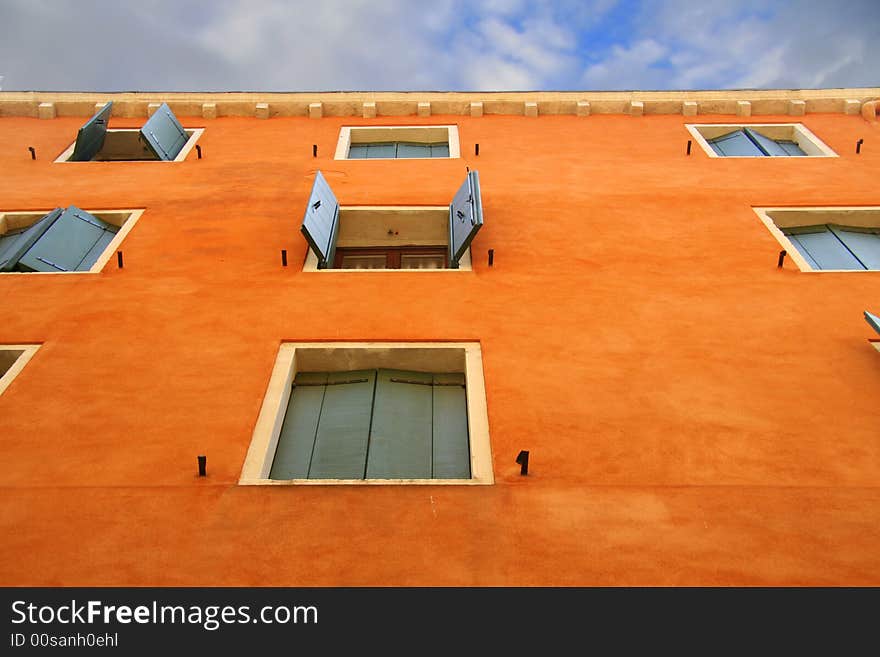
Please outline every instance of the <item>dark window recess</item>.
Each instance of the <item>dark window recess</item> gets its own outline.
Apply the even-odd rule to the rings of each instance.
[[[112,108],[112,101],[108,103],[80,128],[74,149],[69,161],[95,161],[174,160],[192,135],[184,129],[166,103],[162,104],[147,121],[139,131],[118,130],[108,132],[108,123]]]
[[[814,269],[855,270],[880,270],[880,228],[843,226],[832,224],[818,225],[782,228],[783,232],[800,253]]]
[[[804,156],[807,154],[794,141],[786,140],[773,140],[754,130],[745,127],[712,139],[708,142],[716,153],[722,156]]]
[[[301,227],[301,231],[317,258],[319,269],[335,266],[337,262],[336,253],[340,216],[338,200],[321,172],[317,171],[305,212]],[[468,172],[465,180],[454,196],[449,207],[448,224],[448,242],[444,247],[447,253],[446,267],[459,269],[459,261],[468,249],[473,239],[484,223],[478,171]],[[401,267],[403,268],[403,255],[401,255]],[[374,263],[380,259],[374,258]]]
[[[64,210],[57,208],[26,228],[5,233],[0,238],[0,271],[41,272],[89,271],[120,229],[72,205]]]
[[[380,369],[342,372],[302,372],[297,374],[286,411],[270,474],[271,479],[468,479],[471,475],[465,380],[463,373],[441,373]]]
[[[415,246],[409,247],[337,248],[335,259],[335,268],[346,269],[442,269],[446,268],[447,256],[447,250],[444,246],[434,247],[426,247]]]
[[[449,142],[428,143],[406,142],[383,142],[376,143],[350,144],[348,159],[394,159],[417,158],[449,158]]]

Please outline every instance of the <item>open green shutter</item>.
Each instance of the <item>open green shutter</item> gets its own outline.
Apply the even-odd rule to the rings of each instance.
[[[140,130],[141,135],[144,140],[155,153],[159,159],[169,161],[174,160],[178,155],[189,138],[186,132],[166,103],[162,103]]]
[[[13,234],[8,233],[0,237],[0,271],[13,271],[21,258],[42,236],[58,218],[63,212],[63,208],[56,208],[28,227]]]
[[[329,373],[308,476],[313,479],[364,479],[376,376],[375,370]]]
[[[327,373],[323,372],[316,373],[306,372],[297,374],[285,414],[270,474],[271,479],[303,479],[308,477],[312,454],[315,444],[320,416],[327,383]]]
[[[447,478],[466,479],[471,477],[470,462],[470,453],[465,382],[464,373],[439,373],[433,375],[433,449],[433,478]]]
[[[104,236],[105,232],[116,232],[117,228],[74,206],[70,206],[60,215],[19,261],[19,267],[26,270],[48,272],[87,270],[94,262],[86,266],[86,259],[96,245]]]
[[[431,445],[432,423],[432,374],[412,371],[379,369],[378,373],[366,475],[368,479],[432,478],[432,452]]]
[[[469,172],[464,182],[455,195],[450,206],[449,217],[449,267],[455,269],[459,268],[459,261],[469,247],[475,236],[483,224],[483,213],[478,171],[474,170]]]
[[[878,333],[880,333],[880,317],[871,313],[867,311],[864,311],[864,315],[866,320],[871,327]]]
[[[334,259],[339,226],[339,205],[336,197],[320,170],[316,174],[301,226],[301,231],[318,260],[318,268],[332,268]]]
[[[68,161],[90,161],[96,156],[103,146],[106,135],[107,127],[112,109],[112,101],[109,102],[79,129],[73,153]]]
[[[788,156],[788,152],[784,149],[774,140],[753,129],[746,128],[745,132],[753,142],[769,156]]]

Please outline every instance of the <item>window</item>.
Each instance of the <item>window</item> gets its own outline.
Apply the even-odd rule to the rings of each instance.
[[[709,124],[705,125],[686,125],[689,131],[707,154],[711,157],[821,157],[835,156],[834,152],[824,144],[802,124]]]
[[[410,159],[415,158],[429,159],[444,158],[460,158],[460,150],[457,126],[450,125],[442,126],[379,126],[345,127],[341,128],[334,159]]]
[[[322,173],[317,171],[300,230],[310,246],[303,271],[328,270],[434,271],[446,269],[471,269],[469,246],[484,222],[478,172],[470,171],[449,206],[341,206]]]
[[[57,158],[55,162],[110,161],[183,161],[204,130],[200,129],[184,129],[166,103],[162,104],[140,129],[107,129],[112,108],[112,101],[108,103],[80,128],[75,142]]]
[[[10,212],[0,213],[0,272],[51,273],[99,272],[142,214],[143,210],[117,210],[88,212],[71,205],[67,209],[57,208],[46,214],[38,212]]]
[[[493,484],[481,355],[479,343],[283,343],[280,348],[239,483],[245,484],[348,483]]]
[[[853,271],[880,270],[880,208],[862,207],[817,207],[813,208],[754,208],[757,214],[802,271]]]
[[[26,344],[19,345],[0,345],[0,395],[4,392],[40,347],[40,345]]]

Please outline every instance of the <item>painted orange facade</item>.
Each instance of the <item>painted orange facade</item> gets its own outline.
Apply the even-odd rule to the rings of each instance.
[[[206,119],[179,114],[185,127],[204,127],[202,160],[192,151],[184,162],[54,163],[86,118],[0,118],[0,210],[44,210],[71,204],[87,209],[145,208],[122,246],[126,266],[86,275],[0,275],[0,344],[43,344],[0,399],[0,585],[251,585],[256,586],[423,585],[880,585],[880,359],[861,311],[880,310],[880,272],[808,274],[790,262],[777,269],[778,244],[752,210],[753,206],[880,205],[878,124],[856,115],[812,113],[797,118],[840,156],[836,158],[711,159],[698,148],[685,156],[688,117],[674,115],[350,117]],[[281,341],[479,341],[482,347],[495,484],[490,486],[239,486],[238,478]],[[445,205],[465,177],[465,166],[480,173],[485,224],[473,243],[472,273],[302,273],[307,246],[298,229],[315,172],[320,168],[344,205]],[[457,124],[463,157],[449,160],[341,161],[332,158],[341,125]],[[531,451],[530,474],[523,478],[514,459],[522,448]],[[140,127],[143,118],[112,118],[110,127]],[[742,122],[792,122],[788,115],[735,119]],[[731,115],[699,115],[699,123],[731,122]],[[207,454],[208,477],[196,476],[198,454]],[[281,267],[280,249],[288,249],[290,266]]]

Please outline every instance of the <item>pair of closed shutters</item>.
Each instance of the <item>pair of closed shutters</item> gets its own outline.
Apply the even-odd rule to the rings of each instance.
[[[820,225],[784,228],[783,232],[800,253],[814,269],[853,270],[873,270],[880,269],[880,228],[863,228],[827,224]]]
[[[805,156],[806,154],[796,142],[788,140],[773,140],[754,130],[746,128],[734,131],[708,141],[715,152],[722,156]]]
[[[274,479],[470,479],[470,457],[465,380],[462,373],[441,373],[380,369],[342,372],[305,372],[297,374],[284,419],[270,475]]]
[[[449,147],[447,142],[429,144],[408,142],[384,142],[384,143],[350,144],[348,159],[394,159],[417,158],[449,158]]]
[[[0,271],[32,271],[45,272],[88,271],[96,262],[118,232],[118,228],[73,205],[64,210],[57,208],[27,228],[4,234],[0,240]]]
[[[159,160],[174,160],[188,140],[188,135],[167,104],[163,103],[148,120],[140,130],[141,139],[146,143]],[[100,152],[104,144],[110,115],[112,110],[112,101],[109,102],[79,129],[71,161],[90,161]]]

